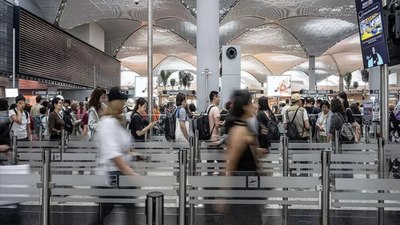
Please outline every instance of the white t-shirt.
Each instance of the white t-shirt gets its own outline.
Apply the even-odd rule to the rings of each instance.
[[[287,109],[291,107],[290,105],[286,105],[282,108],[281,113],[283,116],[284,116],[286,112]]]
[[[14,136],[17,136],[17,139],[23,139],[28,137],[27,130],[27,126],[30,124],[29,113],[25,113],[25,111],[22,112],[22,122],[23,123],[19,124],[15,122],[16,121],[12,122],[11,117],[14,115],[16,115],[16,111],[13,109],[11,110],[9,110],[9,117],[11,121],[13,124],[11,130],[12,131]]]
[[[97,126],[95,139],[98,144],[100,151],[100,157],[98,160],[99,171],[98,169],[99,174],[104,175],[111,171],[119,171],[112,160],[117,157],[121,156],[125,157],[124,158],[126,162],[128,158],[128,153],[131,147],[131,136],[129,132],[123,127],[117,119],[110,116],[103,116],[100,120]]]
[[[207,108],[207,112],[209,109],[210,111],[208,115],[210,130],[213,130],[212,135],[210,140],[213,141],[215,140],[219,140],[220,129],[214,126],[215,125],[215,118],[220,118],[220,112],[217,106],[211,105]],[[210,108],[211,106],[211,110]]]

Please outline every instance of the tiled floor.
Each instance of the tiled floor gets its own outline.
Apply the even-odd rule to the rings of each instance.
[[[79,206],[57,206],[52,208],[51,221],[51,225],[91,225],[91,223],[96,217],[97,211],[97,207]],[[378,214],[376,210],[367,211],[337,210],[331,211],[331,225],[378,225]],[[289,212],[289,218],[288,225],[320,225],[319,210],[291,209]],[[146,225],[145,214],[144,208],[137,208],[135,211],[135,217],[134,221],[124,222],[124,209],[121,207],[116,207],[109,216],[106,217],[104,225],[121,225],[125,224],[134,225]],[[196,225],[220,225],[224,224],[224,215],[216,213],[206,208],[196,208]],[[20,212],[22,225],[40,225],[40,215],[38,206],[22,206]],[[279,209],[265,209],[263,212],[263,225],[278,225],[282,224],[282,211]],[[165,225],[178,225],[178,211],[174,208],[165,208]],[[385,225],[400,225],[400,211],[389,211],[385,213]]]

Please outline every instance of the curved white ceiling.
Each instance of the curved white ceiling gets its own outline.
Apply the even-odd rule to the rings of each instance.
[[[283,74],[287,71],[302,71],[307,73],[309,55],[316,55],[317,77],[318,81],[326,79],[326,75],[335,75],[362,68],[362,63],[354,0],[220,0],[220,45],[229,44],[237,44],[241,46],[242,52],[242,69],[253,76],[258,83],[266,80],[266,76]],[[147,1],[143,0],[137,5],[131,0],[68,0],[60,17],[59,26],[64,29],[68,29],[91,22],[97,23],[105,31],[105,49],[108,54],[115,56],[127,67],[141,75],[147,75]],[[164,68],[175,69],[185,68],[191,71],[195,71],[196,61],[196,0],[153,0],[154,32],[154,59],[153,65],[156,72]],[[42,11],[46,20],[53,23],[61,4],[64,0],[30,0],[36,2]]]

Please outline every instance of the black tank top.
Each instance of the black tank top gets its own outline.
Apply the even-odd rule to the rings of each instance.
[[[257,171],[257,167],[256,162],[254,156],[250,147],[250,145],[247,145],[245,151],[244,149],[243,153],[238,162],[238,164],[236,168],[236,171],[245,172],[255,172]],[[234,122],[234,126],[245,126],[248,130],[248,127],[246,123],[242,122]]]

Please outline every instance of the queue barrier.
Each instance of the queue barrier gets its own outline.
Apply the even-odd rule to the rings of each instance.
[[[272,204],[296,206],[316,205],[319,200],[318,194],[320,182],[319,177],[281,177],[276,174],[269,176],[232,177],[210,176],[192,176],[188,178],[189,190],[177,194],[177,176],[160,176],[169,180],[163,180],[156,176],[139,177],[120,177],[120,186],[128,189],[104,188],[96,188],[105,186],[105,176],[87,175],[80,175],[52,174],[51,179],[54,186],[51,201],[74,202],[139,202],[143,203],[145,194],[149,189],[142,190],[142,188],[151,188],[151,191],[160,191],[170,193],[173,198],[165,201],[169,203],[176,203],[177,197],[189,197],[189,204],[218,204],[219,199],[206,199],[218,197],[216,193],[227,192],[221,196],[228,197],[235,193],[237,197],[249,198],[248,201],[230,199],[232,204]],[[362,192],[355,196],[376,202],[362,206],[364,202],[360,202],[361,207],[393,207],[397,209],[399,205],[399,197],[394,197],[400,186],[398,180],[389,179],[363,179],[351,177],[353,178],[336,178],[331,181],[332,200],[328,202],[336,207],[347,207],[349,204],[348,199],[353,204],[351,196],[355,189],[345,189],[346,186],[353,186]],[[362,144],[348,153],[344,151],[336,156],[332,154],[332,170],[337,159],[339,163],[350,162],[359,154],[363,157],[358,160],[365,159],[374,160],[374,165],[378,162],[372,157],[376,149],[366,149]],[[304,157],[313,158],[314,164],[319,165],[316,155],[311,150],[309,153],[291,154],[291,160],[304,160]],[[165,149],[156,149],[155,155],[160,154],[157,159],[163,159],[161,152],[170,151],[169,147]],[[5,182],[10,185],[12,181],[21,184],[33,184],[26,181],[17,181],[10,178]],[[257,183],[253,190],[228,190],[232,188],[246,188]],[[390,151],[394,154],[399,154],[399,148],[392,146]],[[253,201],[252,197],[256,197],[256,192],[262,199]],[[103,194],[109,197],[117,196],[118,198],[100,198]],[[354,173],[356,167],[351,167],[350,174]],[[276,155],[273,161],[278,160],[280,156]],[[367,162],[360,162],[353,165],[363,164]],[[7,193],[14,192],[9,188]],[[148,143],[143,149],[148,149]],[[86,193],[87,198],[81,198]],[[4,185],[2,178],[0,185]],[[15,198],[10,195],[6,198]],[[128,196],[132,198],[119,198]],[[318,175],[317,168],[314,172]],[[305,147],[301,144],[296,146]],[[352,156],[350,160],[347,156]],[[220,185],[219,181],[224,181]],[[6,175],[15,177],[15,175]],[[386,186],[389,181],[390,185]],[[381,182],[373,182],[377,180]]]
[[[332,207],[347,207],[368,208],[375,207],[400,208],[400,179],[354,179],[336,178],[334,182],[335,184],[335,190],[332,194]]]

